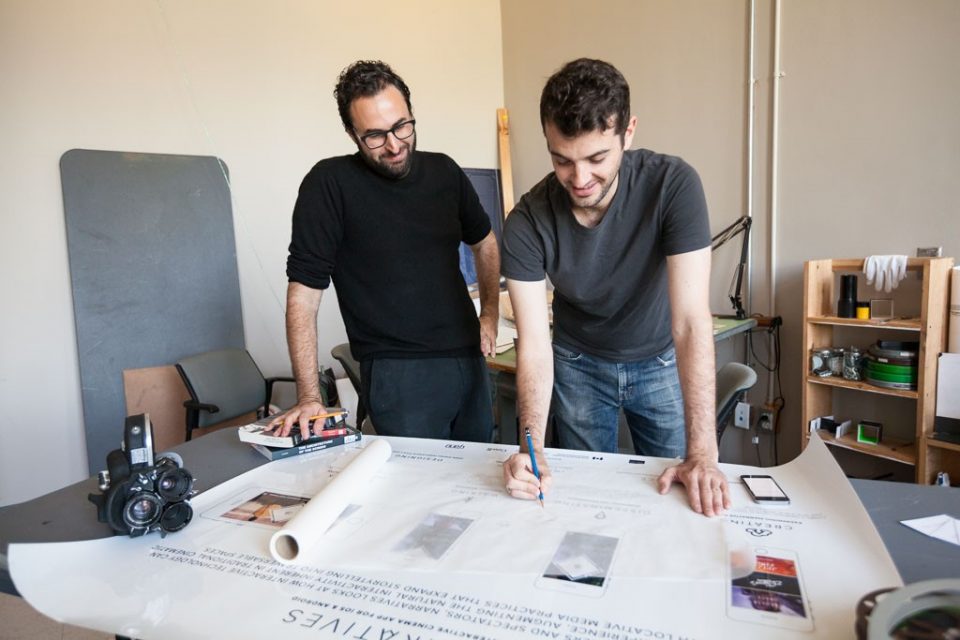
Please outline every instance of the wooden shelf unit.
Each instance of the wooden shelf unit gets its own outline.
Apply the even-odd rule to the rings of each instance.
[[[866,382],[849,380],[833,376],[825,378],[821,378],[817,376],[808,374],[806,382],[810,384],[815,384],[850,389],[883,395],[913,399],[918,399],[918,392],[914,390],[902,390],[879,387]]]
[[[838,389],[854,393],[863,392],[899,398],[916,404],[913,440],[904,442],[886,438],[878,445],[863,444],[848,436],[837,439],[829,432],[820,432],[827,445],[854,450],[866,455],[913,465],[915,482],[922,484],[932,484],[938,471],[960,470],[960,446],[932,439],[936,400],[936,377],[938,356],[946,347],[950,271],[954,263],[953,258],[909,258],[907,267],[908,273],[920,273],[922,283],[919,318],[900,318],[888,321],[841,318],[836,316],[835,277],[840,273],[862,274],[863,259],[830,259],[807,261],[804,270],[803,353],[801,446],[805,447],[810,435],[808,423],[814,418],[833,414],[833,397]],[[889,389],[836,377],[821,378],[809,373],[811,349],[835,346],[834,331],[838,327],[851,331],[866,329],[874,331],[915,332],[917,336],[908,338],[920,342],[917,391]]]
[[[912,466],[916,464],[917,457],[916,455],[917,449],[914,443],[898,440],[886,439],[881,443],[876,445],[861,443],[856,440],[856,436],[852,434],[846,434],[838,438],[831,432],[824,430],[817,430],[820,436],[827,445],[840,447],[857,451]]]

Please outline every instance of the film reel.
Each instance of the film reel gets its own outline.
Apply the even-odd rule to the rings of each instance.
[[[960,636],[960,579],[940,579],[920,582],[897,589],[885,589],[872,592],[863,597],[857,605],[855,629],[857,640],[885,640],[890,638],[908,640],[948,640]]]

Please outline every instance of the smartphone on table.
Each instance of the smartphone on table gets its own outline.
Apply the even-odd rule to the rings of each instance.
[[[790,505],[790,498],[770,475],[742,475],[741,479],[754,501],[759,504],[770,505]]]

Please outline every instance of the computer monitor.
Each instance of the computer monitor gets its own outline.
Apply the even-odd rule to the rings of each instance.
[[[479,197],[481,204],[489,217],[499,246],[501,242],[504,215],[502,203],[500,177],[499,169],[475,169],[467,168],[463,170],[471,182]],[[475,287],[477,282],[477,275],[472,252],[467,244],[461,242],[460,249],[460,268],[468,287]]]

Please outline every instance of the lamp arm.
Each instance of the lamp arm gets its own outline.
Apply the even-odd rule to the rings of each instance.
[[[748,257],[750,232],[752,225],[752,218],[748,216],[742,216],[711,239],[711,251],[715,250],[728,242],[738,235],[743,234],[739,263],[737,264],[735,277],[736,283],[730,299],[738,319],[746,319],[746,312],[743,307],[741,291]]]
[[[727,227],[711,238],[711,250],[715,250],[722,246],[741,233],[749,232],[752,225],[752,218],[746,216],[742,216]]]

